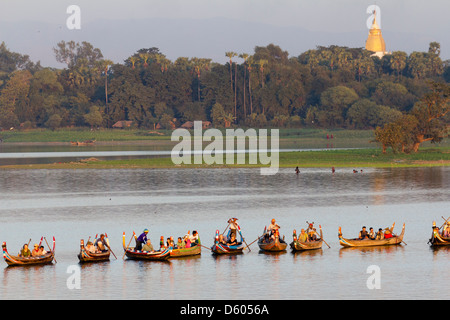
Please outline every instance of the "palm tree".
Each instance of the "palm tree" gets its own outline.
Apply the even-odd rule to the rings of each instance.
[[[101,72],[104,73],[105,77],[105,99],[106,113],[109,114],[108,105],[108,72],[111,65],[113,65],[113,61],[105,59],[102,60],[98,62],[98,67]],[[107,128],[109,124],[110,123],[107,123]]]
[[[225,54],[230,60],[230,82],[232,95],[234,92],[235,97],[234,110],[234,115],[236,119],[237,101],[235,88],[233,91],[233,83],[232,66],[233,63],[232,58],[238,55],[237,54],[237,53],[230,51],[231,52],[226,52]]]
[[[244,76],[243,85],[244,91],[243,95],[244,109],[244,124],[247,115],[246,112],[246,76],[247,64],[247,60],[249,56],[247,53],[243,53],[238,56],[243,59],[244,59]]]
[[[249,56],[247,59],[247,67],[249,74],[248,81],[249,85],[249,89],[250,107],[250,114],[254,113],[253,112],[252,96],[251,83],[251,77],[252,65],[254,64],[254,60],[253,56]]]
[[[268,64],[268,60],[264,59],[259,59],[261,60],[258,60],[257,64],[258,64],[260,68],[261,80],[262,88],[264,88],[264,82],[263,78],[264,72],[264,66]]]
[[[198,97],[198,101],[201,101],[200,82],[200,79],[202,70],[209,70],[210,62],[211,64],[211,59],[199,58],[192,58],[192,62],[194,69],[194,71],[197,76],[197,83]]]
[[[131,63],[133,71],[135,68],[135,64],[137,61],[137,57],[133,56],[132,55],[129,59],[129,60]]]
[[[143,62],[143,66],[146,68],[148,65],[148,59],[150,58],[150,54],[148,53],[140,53],[139,56]]]
[[[233,65],[232,58],[238,55],[237,54],[237,53],[230,51],[231,52],[226,52],[225,55],[226,56],[230,59],[230,80],[231,90],[233,93],[233,85],[232,68],[232,63]]]
[[[390,67],[397,72],[397,77],[398,79],[401,73],[403,69],[404,70],[406,66],[406,60],[407,56],[405,52],[401,51],[396,51],[392,53],[390,61]]]

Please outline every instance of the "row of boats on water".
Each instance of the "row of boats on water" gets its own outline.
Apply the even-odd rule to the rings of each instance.
[[[123,235],[123,247],[124,253],[122,257],[135,260],[166,260],[170,258],[174,258],[201,255],[202,247],[210,250],[214,254],[219,255],[240,254],[246,249],[250,251],[250,245],[256,242],[262,252],[282,252],[287,250],[287,244],[284,238],[279,235],[279,226],[271,224],[270,229],[265,228],[263,234],[250,244],[246,242],[236,218],[228,219],[228,226],[221,235],[217,229],[214,238],[214,244],[209,248],[202,245],[199,237],[189,246],[178,247],[171,244],[167,245],[161,236],[160,251],[150,251],[138,250],[130,245],[133,239],[138,239],[134,232],[128,244],[126,244],[125,231]],[[2,243],[3,256],[8,266],[22,266],[50,264],[55,260],[55,240],[53,236],[53,245],[51,249],[46,238],[42,237],[45,241],[49,250],[41,255],[24,257],[20,255],[16,256],[9,254],[5,242]],[[365,247],[398,245],[402,244],[405,231],[405,223],[399,235],[393,234],[395,222],[389,230],[392,235],[388,238],[374,240],[367,238],[362,240],[358,238],[352,239],[344,238],[340,226],[338,234],[340,246],[356,248]],[[293,252],[313,250],[318,250],[322,248],[323,243],[330,247],[323,237],[322,229],[319,224],[319,233],[314,227],[314,223],[308,223],[307,231],[311,233],[312,238],[304,238],[294,230],[293,237],[290,247]],[[87,248],[82,238],[80,242],[80,251],[78,255],[79,263],[108,261],[112,253],[117,260],[117,257],[109,245],[107,234],[104,238],[105,250],[92,250]],[[450,231],[450,219],[442,218],[446,221],[439,229],[433,221],[432,235],[428,243],[433,247],[450,246],[450,236],[440,231],[444,226]],[[235,240],[238,234],[240,237],[240,241]],[[224,235],[228,228],[228,234]]]

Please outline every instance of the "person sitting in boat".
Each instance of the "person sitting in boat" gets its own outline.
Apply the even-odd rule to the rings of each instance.
[[[135,250],[142,250],[142,246],[147,243],[147,236],[149,231],[148,229],[144,229],[143,233],[136,239],[136,243]]]
[[[230,246],[236,245],[239,243],[236,241],[236,237],[233,235],[231,235],[231,237],[227,242],[226,244]]]
[[[388,239],[393,237],[392,233],[389,228],[386,228],[384,234],[384,239]]]
[[[380,229],[379,227],[379,229],[376,235],[375,240],[383,240],[384,238],[384,234],[381,227]]]
[[[43,255],[47,254],[47,251],[43,248],[45,247],[41,245],[39,248],[39,255]]]
[[[279,233],[278,229],[274,229],[276,230],[273,230],[272,235],[270,237],[271,240],[275,240],[278,236],[279,239]]]
[[[445,227],[444,228],[442,232],[442,237],[448,238],[449,236],[450,238],[450,222],[447,222]]]
[[[222,244],[227,244],[227,242],[226,242],[224,237],[223,234],[220,234],[218,240],[219,243]]]
[[[317,241],[317,238],[315,229],[311,229],[309,232],[308,240],[311,242],[313,241]]]
[[[172,247],[173,249],[175,245],[174,242],[172,235],[171,237],[168,237],[166,241],[166,247],[168,248]]]
[[[298,237],[298,241],[301,242],[309,242],[309,238],[307,232],[306,234],[305,229],[301,229],[301,232]]]
[[[191,246],[198,245],[199,241],[199,236],[197,231],[195,229],[190,237]]]
[[[97,253],[97,250],[91,241],[88,241],[85,247],[87,251],[88,251],[92,253]]]
[[[148,239],[144,245],[143,244],[142,251],[149,252],[153,252],[154,250],[154,249],[151,243],[150,239]]]
[[[35,257],[40,256],[39,252],[39,248],[38,244],[34,244],[34,248],[31,253],[32,257]]]
[[[376,237],[376,235],[375,235],[373,227],[372,226],[369,230],[369,234],[368,235],[369,239],[374,240]]]
[[[186,234],[184,238],[185,246],[185,248],[189,248],[191,247],[191,243],[189,234]]]
[[[181,249],[184,248],[185,244],[182,239],[181,237],[178,237],[177,245],[177,249]]]
[[[24,244],[22,249],[21,250],[19,254],[20,257],[28,258],[31,257],[31,252],[28,247],[28,244]]]
[[[280,229],[281,227],[277,224],[275,219],[273,219],[272,218],[271,223],[267,229],[267,232],[271,235],[275,232],[273,231]]]
[[[361,240],[365,240],[369,239],[369,235],[366,229],[366,226],[363,226],[361,231],[360,231],[358,239]]]
[[[106,241],[105,236],[104,234],[101,234],[99,239],[97,239],[94,245],[96,246],[98,251],[103,252],[107,251],[107,249],[108,245]]]

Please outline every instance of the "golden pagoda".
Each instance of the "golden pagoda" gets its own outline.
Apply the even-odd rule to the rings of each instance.
[[[375,52],[374,56],[375,55],[381,58],[382,58],[386,53],[387,55],[385,42],[382,36],[381,30],[376,20],[376,11],[374,11],[374,18],[365,47],[366,49],[367,50]]]

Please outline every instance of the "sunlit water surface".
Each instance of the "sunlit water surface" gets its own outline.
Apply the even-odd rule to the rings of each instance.
[[[282,169],[276,176],[260,176],[260,169],[215,169],[57,170],[0,170],[0,241],[6,241],[10,253],[16,254],[21,246],[31,238],[33,244],[43,236],[49,241],[56,236],[56,264],[37,267],[9,267],[2,261],[0,299],[275,299],[448,299],[450,295],[444,288],[450,287],[450,275],[448,271],[450,252],[447,248],[433,250],[427,245],[433,220],[440,226],[450,214],[450,168],[378,169],[363,169],[362,173],[353,174],[352,168],[340,169],[332,176],[330,169],[305,169],[297,176],[292,169]],[[203,244],[208,247],[212,245],[215,229],[224,230],[230,217],[237,217],[247,244],[253,242],[274,217],[281,226],[281,233],[291,243],[293,229],[306,228],[306,220],[322,226],[324,238],[330,246],[315,252],[271,254],[260,253],[256,242],[240,256],[214,256],[204,247],[201,256],[165,262],[144,262],[123,260],[122,234],[125,230],[127,243],[133,231],[140,233],[146,227],[154,245],[158,245],[160,236],[182,236],[189,230],[198,230]],[[408,245],[367,249],[341,249],[336,236],[340,225],[345,237],[355,237],[363,225],[376,228],[389,226],[395,221],[397,233],[406,222],[405,241]],[[107,232],[117,260],[112,256],[110,262],[81,266],[81,289],[70,289],[67,283],[72,274],[67,272],[73,265],[78,266],[79,240]],[[366,273],[370,265],[379,265],[381,273],[381,290],[368,290],[367,281],[372,274]]]

